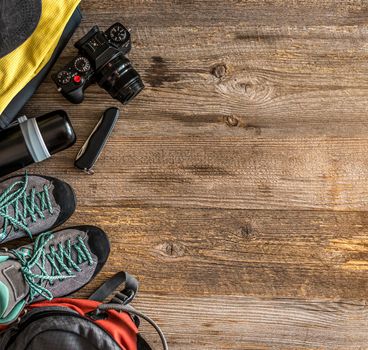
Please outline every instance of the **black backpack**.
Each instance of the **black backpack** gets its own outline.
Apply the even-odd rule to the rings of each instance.
[[[0,350],[41,350],[45,349],[60,350],[95,350],[99,349],[110,350],[151,350],[150,346],[138,331],[140,319],[144,319],[154,327],[161,339],[164,349],[168,349],[167,343],[162,332],[155,322],[129,305],[136,295],[138,288],[138,281],[126,272],[120,272],[104,283],[87,299],[80,299],[60,298],[49,301],[36,303],[29,306],[16,324],[12,325],[0,333]],[[107,303],[102,303],[118,286],[125,282],[125,288],[120,292],[116,293],[112,300]]]

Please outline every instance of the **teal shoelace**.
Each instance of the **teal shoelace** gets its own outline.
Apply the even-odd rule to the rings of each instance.
[[[88,265],[93,265],[93,260],[91,254],[80,236],[77,237],[75,242],[72,244],[70,238],[61,243],[58,243],[56,247],[49,242],[55,237],[51,232],[46,232],[37,237],[35,241],[33,250],[25,248],[18,250],[10,250],[19,261],[22,267],[21,269],[26,282],[30,289],[29,300],[31,301],[36,297],[40,295],[49,300],[53,299],[53,295],[47,288],[48,284],[52,285],[57,280],[61,281],[75,277],[74,271],[81,272],[81,264],[88,261]],[[47,271],[46,263],[48,262],[51,268],[49,274]],[[31,272],[35,268],[41,272],[38,273]],[[49,252],[46,254],[46,247],[49,247]]]
[[[53,209],[48,190],[48,188],[45,184],[42,191],[36,192],[35,188],[31,189],[30,193],[27,195],[28,178],[27,173],[23,179],[12,184],[0,194],[0,215],[3,219],[3,227],[0,234],[0,241],[6,238],[8,233],[7,232],[10,225],[16,230],[23,229],[32,239],[32,233],[28,227],[27,220],[29,217],[34,222],[41,218],[41,219],[45,219],[44,211],[47,210],[52,216],[53,212]],[[14,213],[9,209],[13,208],[13,212]]]

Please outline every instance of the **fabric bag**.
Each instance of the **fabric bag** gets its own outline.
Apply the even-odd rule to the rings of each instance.
[[[80,22],[82,17],[78,6],[81,0],[0,0],[0,129],[6,128],[15,118],[20,110],[42,82],[71,37]]]
[[[0,350],[41,350],[45,349],[62,350],[95,350],[99,349],[110,350],[152,350],[139,332],[140,319],[144,319],[153,326],[159,335],[164,349],[168,349],[167,343],[162,332],[155,322],[129,305],[137,293],[138,283],[136,279],[127,273],[121,271],[100,286],[91,296],[88,300],[80,299],[61,298],[50,301],[36,303],[29,306],[26,313],[19,318],[18,323],[7,328],[0,334]],[[124,282],[126,287],[121,291],[117,293],[111,301],[107,303],[102,302]]]

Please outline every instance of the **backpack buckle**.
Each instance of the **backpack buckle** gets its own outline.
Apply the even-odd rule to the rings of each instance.
[[[136,294],[136,291],[127,288],[120,292],[118,292],[116,293],[110,302],[111,303],[118,303],[124,305],[126,305],[130,303],[134,298]]]
[[[108,318],[108,314],[105,310],[101,310],[97,308],[97,309],[90,311],[84,315],[91,319],[95,321],[100,320],[105,320]]]

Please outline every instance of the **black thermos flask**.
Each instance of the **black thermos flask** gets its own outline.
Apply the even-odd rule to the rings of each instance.
[[[58,110],[36,118],[28,119],[25,117],[18,118],[18,123],[5,130],[0,131],[0,177],[11,173],[36,162],[39,162],[48,158],[52,155],[73,145],[76,140],[76,136],[66,111]]]

